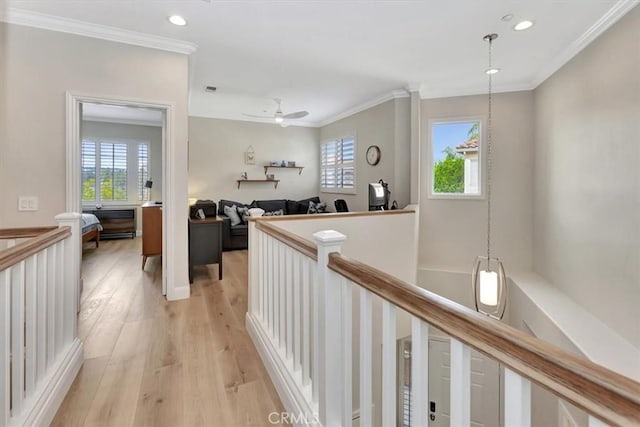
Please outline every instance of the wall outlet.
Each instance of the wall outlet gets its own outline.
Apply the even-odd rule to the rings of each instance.
[[[32,196],[20,196],[18,202],[18,211],[38,211],[38,197]]]

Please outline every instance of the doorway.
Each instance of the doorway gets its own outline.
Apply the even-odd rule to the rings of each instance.
[[[131,203],[137,198],[145,197],[154,202],[163,202],[171,199],[171,175],[166,173],[168,169],[167,154],[172,146],[172,105],[142,100],[122,98],[113,98],[67,93],[67,210],[71,212],[82,212],[87,205],[86,188],[92,185],[99,201],[93,203],[96,208],[124,204],[126,212],[127,206],[138,205],[134,208],[141,211],[140,203]],[[106,123],[117,121],[118,116],[120,122],[127,121],[129,125],[144,123],[143,117],[153,117],[154,123],[159,128],[155,164],[151,165],[152,145],[144,146],[135,138],[129,138],[123,142],[116,142],[112,139],[105,141],[94,141],[93,148],[98,151],[104,149],[106,160],[105,176],[112,180],[107,182],[112,189],[103,191],[102,185],[87,183],[87,177],[83,175],[83,125],[89,122],[85,118],[93,118],[92,125],[93,131],[97,128],[104,130]],[[170,209],[163,209],[159,203],[162,214],[160,230],[162,237],[161,247],[162,261],[162,294],[167,295],[167,278],[172,274],[173,265],[167,263],[167,248],[172,238],[168,225],[174,212]],[[127,163],[136,172],[130,175],[119,173],[118,182],[113,171],[118,149],[122,149],[125,145],[136,153],[129,159],[118,159],[123,164]],[[136,216],[135,235],[142,231],[142,211]],[[113,126],[109,132],[118,132],[118,126]],[[83,114],[85,106],[89,110],[87,115]],[[129,116],[125,120],[121,116]],[[110,165],[113,172],[108,171]],[[148,185],[147,180],[153,183]],[[96,165],[96,169],[102,169]]]

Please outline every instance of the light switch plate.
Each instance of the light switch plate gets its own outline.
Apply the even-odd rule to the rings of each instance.
[[[21,211],[37,211],[38,209],[38,198],[34,196],[20,196],[18,202],[18,210]]]

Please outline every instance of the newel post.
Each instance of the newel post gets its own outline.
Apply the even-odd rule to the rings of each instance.
[[[333,252],[341,252],[342,243],[346,240],[346,236],[333,230],[315,232],[313,236],[317,244],[317,252],[316,293],[315,297],[318,328],[314,331],[318,334],[319,351],[315,353],[319,356],[318,364],[319,392],[319,412],[321,424],[326,427],[340,426],[342,421],[341,416],[343,377],[341,370],[343,355],[341,351],[342,345],[341,288],[338,276],[327,267],[329,254]]]
[[[55,215],[55,219],[59,227],[70,226],[72,235],[65,242],[64,279],[65,328],[64,326],[65,341],[77,337],[77,326],[76,315],[79,311],[80,305],[81,277],[80,271],[81,261],[81,214],[72,212]]]

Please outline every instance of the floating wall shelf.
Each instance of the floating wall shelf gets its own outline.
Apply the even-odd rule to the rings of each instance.
[[[270,168],[287,169],[297,169],[300,176],[304,167],[300,166],[276,166],[266,165],[264,166],[265,176]]]
[[[274,183],[274,188],[278,189],[277,188],[278,184],[281,180],[275,180],[261,179],[257,180],[251,179],[248,179],[244,180],[237,180],[237,185],[239,190],[241,183]]]

